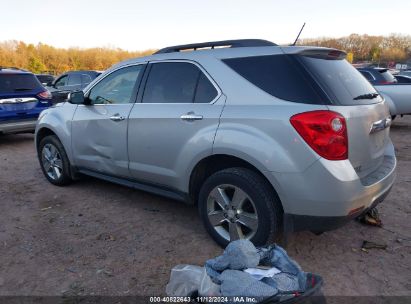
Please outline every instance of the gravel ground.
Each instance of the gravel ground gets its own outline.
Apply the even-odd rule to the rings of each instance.
[[[220,254],[221,250],[208,236],[202,226],[195,207],[91,178],[87,178],[70,186],[61,188],[49,184],[41,173],[35,152],[32,135],[9,135],[0,138],[0,295],[163,295],[170,271],[174,265],[182,263],[203,265],[206,260]],[[392,138],[396,147],[398,159],[398,177],[391,193],[379,208],[385,228],[369,227],[353,221],[341,229],[316,236],[308,232],[292,234],[288,249],[289,254],[299,262],[305,270],[317,273],[323,276],[325,283],[323,290],[326,295],[411,295],[411,206],[411,117],[396,119],[392,129]],[[372,249],[364,253],[360,248],[364,239],[388,244],[387,250]]]

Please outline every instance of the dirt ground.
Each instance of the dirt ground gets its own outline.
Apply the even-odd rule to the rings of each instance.
[[[164,295],[171,267],[181,263],[203,265],[206,260],[220,254],[221,250],[206,233],[194,207],[92,178],[88,178],[69,186],[61,188],[49,184],[41,173],[35,152],[32,135],[9,135],[0,138],[0,295]],[[293,234],[288,249],[289,254],[299,262],[304,270],[317,273],[323,276],[325,283],[323,290],[326,295],[411,295],[411,117],[397,119],[392,128],[392,138],[397,151],[398,163],[398,177],[391,193],[379,208],[385,228],[365,226],[353,221],[339,230],[316,236],[308,232]],[[364,240],[388,244],[387,250],[373,249],[363,253],[360,248]]]

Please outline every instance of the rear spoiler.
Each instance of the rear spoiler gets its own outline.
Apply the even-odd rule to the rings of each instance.
[[[347,54],[346,52],[340,50],[334,49],[326,49],[328,48],[322,49],[318,48],[316,49],[304,49],[299,52],[296,53],[303,56],[304,56],[321,59],[332,60],[342,60],[346,58]]]

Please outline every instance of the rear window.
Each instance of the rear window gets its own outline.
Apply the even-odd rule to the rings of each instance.
[[[372,99],[362,99],[354,100],[356,97],[369,94],[376,93],[376,91],[372,85],[346,60],[331,60],[316,58],[305,56],[297,56],[299,60],[306,69],[311,72],[314,77],[329,97],[333,103],[344,105],[370,104],[380,102],[382,98],[378,97]]]
[[[266,56],[261,56],[225,59],[222,61],[243,77],[256,86],[274,97],[293,102],[313,104],[328,104],[327,98],[321,91],[310,75],[302,68],[300,63],[291,55],[268,55]]]
[[[30,91],[41,87],[41,85],[37,78],[33,75],[29,74],[0,74],[0,93],[6,93],[24,91]]]

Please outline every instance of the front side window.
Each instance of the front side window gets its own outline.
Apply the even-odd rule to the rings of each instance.
[[[74,86],[75,85],[81,85],[81,75],[79,74],[71,74],[68,81],[68,85]]]
[[[131,97],[132,97],[136,82],[139,76],[142,71],[142,65],[132,66],[123,68],[114,72],[107,76],[93,87],[90,92],[88,97],[91,104],[124,104],[132,102]]]
[[[67,80],[68,80],[68,76],[66,76],[68,75],[64,76],[58,79],[56,83],[55,82],[55,86],[56,88],[66,86]]]
[[[92,80],[90,76],[86,74],[82,74],[81,77],[81,81],[83,86],[85,86],[89,84],[89,82],[90,84]]]
[[[165,62],[152,64],[145,88],[143,99],[143,103],[210,103],[217,95],[217,91],[204,74],[196,65],[185,62]]]

